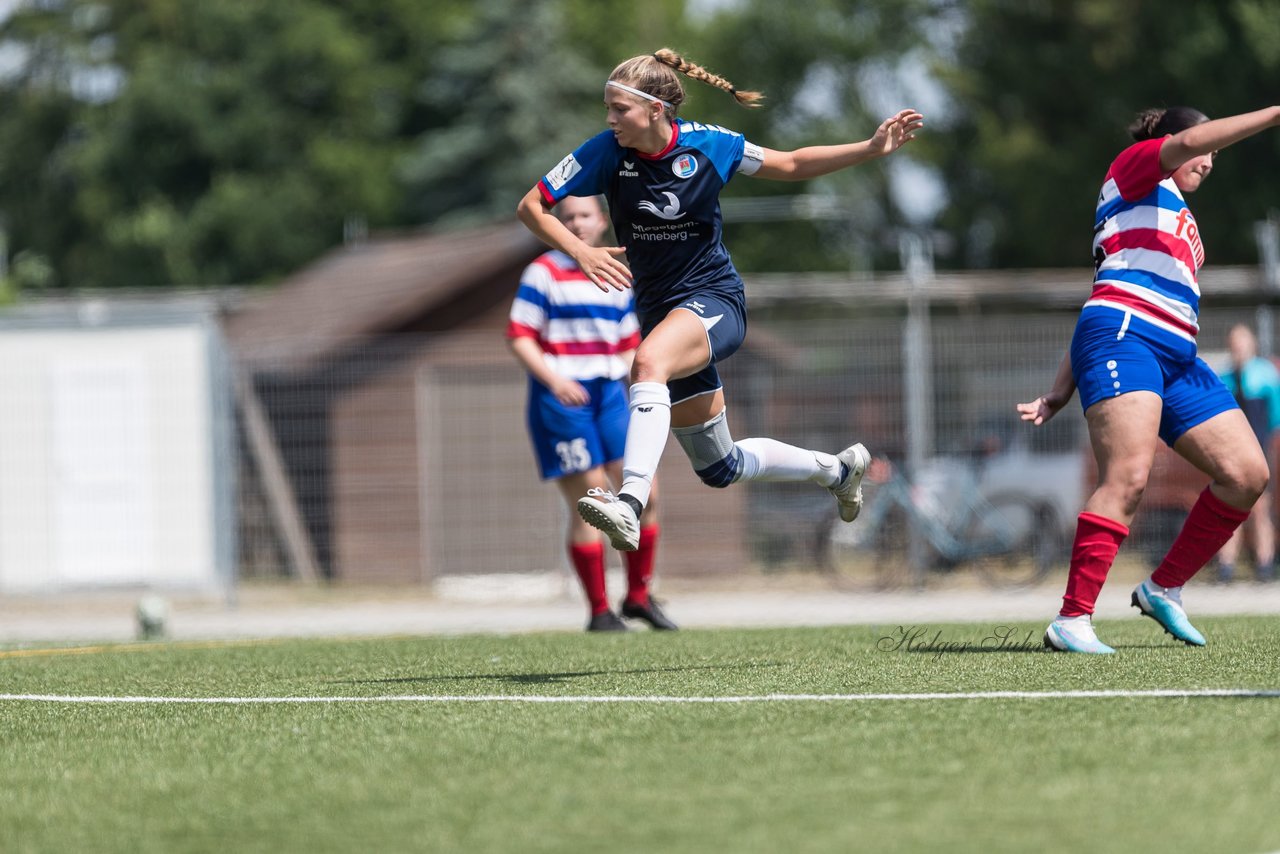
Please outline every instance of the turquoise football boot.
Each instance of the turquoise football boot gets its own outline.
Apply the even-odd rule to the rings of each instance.
[[[1206,646],[1206,641],[1202,634],[1190,623],[1181,603],[1181,587],[1165,589],[1151,583],[1149,579],[1138,586],[1132,593],[1131,602],[1142,614],[1151,618],[1164,628],[1167,633],[1188,645],[1197,646]]]

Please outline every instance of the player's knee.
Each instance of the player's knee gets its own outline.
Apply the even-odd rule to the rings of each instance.
[[[695,473],[705,485],[715,488],[725,488],[738,480],[741,472],[741,452],[735,447],[730,454],[715,464],[703,469],[695,469]]]
[[[1127,512],[1132,513],[1136,511],[1146,490],[1150,474],[1150,468],[1139,464],[1119,465],[1113,467],[1104,480],[1103,486],[1111,491],[1119,502],[1123,504]]]
[[[743,463],[741,451],[735,446],[728,429],[724,410],[719,415],[704,424],[692,427],[673,428],[672,432],[688,457],[698,477],[706,484],[714,488],[724,488],[737,481],[741,477]]]
[[[1270,479],[1265,460],[1261,460],[1256,464],[1245,467],[1238,478],[1239,482],[1238,488],[1250,501],[1256,501],[1265,492],[1268,487]]]
[[[636,352],[632,362],[630,377],[631,383],[648,382],[655,382],[666,383],[670,378],[671,372],[663,354],[655,350],[647,349],[642,345]]]

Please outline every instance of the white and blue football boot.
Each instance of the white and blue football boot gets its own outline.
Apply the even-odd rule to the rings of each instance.
[[[1057,617],[1048,627],[1045,632],[1043,642],[1046,648],[1059,651],[1092,654],[1113,654],[1115,650],[1098,639],[1095,632],[1089,614],[1075,617]]]
[[[839,463],[843,464],[846,474],[840,481],[829,489],[838,502],[839,514],[843,522],[852,522],[858,517],[863,505],[863,496],[861,488],[861,482],[871,461],[871,456],[866,447],[859,443],[847,448],[836,456]]]
[[[1181,602],[1181,587],[1171,588],[1164,588],[1154,583],[1149,578],[1132,591],[1131,604],[1144,615],[1153,619],[1170,635],[1188,645],[1197,646],[1206,646],[1206,641],[1202,634],[1190,623]]]

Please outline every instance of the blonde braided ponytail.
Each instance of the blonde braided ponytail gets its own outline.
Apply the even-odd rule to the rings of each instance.
[[[633,86],[651,96],[671,105],[667,112],[673,118],[686,97],[679,73],[730,93],[740,105],[755,108],[764,96],[760,92],[738,90],[731,82],[687,60],[679,54],[666,47],[652,54],[636,56],[619,64],[610,75],[609,80]]]
[[[669,48],[662,48],[653,54],[654,59],[684,75],[727,92],[732,95],[739,104],[752,108],[757,107],[764,96],[761,92],[749,91],[740,91],[729,81],[688,60]]]

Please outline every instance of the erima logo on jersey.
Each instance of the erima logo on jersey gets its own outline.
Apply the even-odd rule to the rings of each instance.
[[[573,155],[569,154],[552,170],[546,176],[547,183],[554,190],[559,190],[581,170],[581,166]]]
[[[673,163],[672,168],[673,173],[678,177],[684,179],[691,177],[696,173],[698,164],[695,158],[687,154],[683,154],[677,158]]]
[[[701,314],[705,313],[705,305],[695,300],[693,300],[685,304],[685,305]]]
[[[635,165],[633,162],[623,161],[622,164],[623,168],[617,173],[622,177],[638,177],[639,175],[638,171],[635,171]]]
[[[649,212],[665,220],[674,221],[684,216],[686,212],[680,211],[681,203],[677,196],[670,192],[662,192],[668,203],[660,209],[653,201],[641,201],[638,205],[639,209]]]
[[[686,122],[681,124],[679,129],[681,133],[690,133],[696,131],[708,131],[722,133],[732,136],[739,136],[740,134],[717,125],[707,125],[697,122]]]

